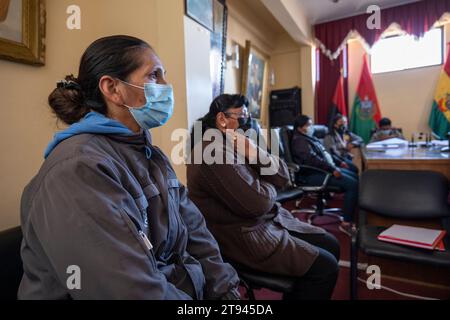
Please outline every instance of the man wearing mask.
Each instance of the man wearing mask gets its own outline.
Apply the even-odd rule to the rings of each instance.
[[[295,162],[300,165],[308,165],[329,172],[332,176],[329,181],[329,186],[336,186],[344,190],[345,194],[344,199],[344,220],[340,226],[340,230],[345,233],[350,235],[351,223],[353,219],[358,197],[358,176],[350,170],[343,168],[339,168],[334,161],[332,156],[326,150],[319,140],[313,136],[314,130],[312,120],[307,115],[300,115],[295,121],[291,148],[293,157]],[[309,185],[318,185],[322,184],[324,178],[324,174],[313,170],[302,170],[302,180]]]
[[[383,141],[389,139],[396,138],[403,139],[404,141],[404,137],[400,129],[394,128],[392,127],[392,123],[390,119],[388,118],[382,118],[379,122],[379,127],[372,136],[370,143],[379,141]]]

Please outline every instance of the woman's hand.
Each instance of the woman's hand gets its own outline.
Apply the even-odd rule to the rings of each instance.
[[[237,152],[238,152],[248,160],[250,161],[256,159],[259,151],[259,147],[250,139],[244,135],[239,133],[235,131],[235,132],[232,133],[232,139],[234,142],[234,147]]]

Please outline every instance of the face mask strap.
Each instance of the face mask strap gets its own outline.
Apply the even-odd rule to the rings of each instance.
[[[135,85],[127,82],[120,79],[118,79],[119,81],[127,85],[143,90],[145,90],[145,88],[140,86]]]
[[[145,90],[144,87],[142,87],[129,83],[118,78],[117,78],[119,81],[127,85],[137,88],[144,90]],[[124,108],[125,106],[128,110],[135,109],[125,104],[123,104]]]

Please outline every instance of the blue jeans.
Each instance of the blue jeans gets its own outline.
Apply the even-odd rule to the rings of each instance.
[[[349,167],[349,169],[346,169],[351,171],[356,174],[360,173],[359,172],[359,169],[353,164],[352,160],[348,159],[345,159],[344,161]]]
[[[343,213],[344,221],[349,222],[353,221],[353,219],[358,199],[358,192],[359,180],[358,175],[354,172],[350,170],[346,169],[340,169],[342,173],[342,177],[338,179],[332,175],[328,183],[329,186],[338,187],[344,190],[344,204]],[[319,173],[317,174],[311,174],[307,176],[302,177],[308,185],[312,185],[314,186],[322,184],[324,179],[324,174]]]

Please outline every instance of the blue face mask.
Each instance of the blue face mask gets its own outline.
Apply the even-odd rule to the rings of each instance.
[[[145,83],[143,87],[137,86],[121,80],[120,81],[128,85],[144,90],[146,99],[146,103],[143,107],[134,108],[124,104],[124,106],[128,108],[130,112],[140,127],[146,130],[162,126],[170,119],[173,114],[174,106],[174,100],[173,89],[171,85],[165,85],[153,83]]]

